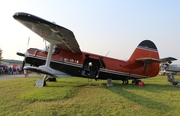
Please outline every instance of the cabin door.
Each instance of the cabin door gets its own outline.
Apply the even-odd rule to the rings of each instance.
[[[96,59],[91,58],[87,57],[84,61],[83,67],[82,70],[82,76],[93,77],[94,79],[94,77],[98,78],[100,67],[101,67],[105,68],[106,66],[102,58]]]

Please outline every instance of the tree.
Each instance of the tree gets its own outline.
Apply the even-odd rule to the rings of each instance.
[[[2,59],[2,55],[3,51],[0,47],[0,65],[1,63]]]

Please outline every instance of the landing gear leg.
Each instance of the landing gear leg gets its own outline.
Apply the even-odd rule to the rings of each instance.
[[[37,80],[35,86],[37,87],[41,87],[46,86],[46,81],[48,80],[46,80],[48,76],[49,75],[46,75],[42,78],[44,79],[41,79]]]
[[[43,86],[44,86],[48,85],[46,83],[47,80],[46,80],[48,77],[48,75],[44,75],[43,80],[44,84],[43,82]]]
[[[132,84],[135,84],[137,80],[138,79],[133,79],[132,82]]]
[[[126,80],[121,80],[123,81],[123,85],[127,85],[129,83],[128,79],[124,79]]]

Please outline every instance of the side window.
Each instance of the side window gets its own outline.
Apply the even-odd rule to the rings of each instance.
[[[49,46],[45,46],[45,47],[42,51],[47,54],[48,52]]]
[[[54,48],[53,49],[53,53],[52,51],[53,55],[61,53],[60,52],[60,48],[56,47]]]
[[[62,61],[63,61],[63,57],[60,57],[59,60]]]
[[[68,58],[64,58],[64,61],[67,62],[68,60]]]
[[[70,59],[70,62],[74,62],[74,59]]]
[[[75,60],[75,63],[79,63],[79,61],[77,60]]]

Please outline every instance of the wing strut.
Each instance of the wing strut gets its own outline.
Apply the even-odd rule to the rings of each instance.
[[[146,72],[146,70],[148,63],[145,63],[144,61],[144,72]]]
[[[49,68],[52,55],[53,46],[56,45],[54,43],[50,43],[49,47],[48,54],[46,61],[46,65],[45,63],[44,67]],[[42,65],[42,67],[43,67],[43,66]]]
[[[52,55],[53,47],[55,44],[55,43],[51,41],[48,43],[50,43],[48,52],[45,65],[39,66],[39,68],[48,72],[52,72],[56,73],[56,70],[55,70],[50,67],[50,63]]]
[[[56,70],[50,67],[50,64],[52,55],[53,47],[55,44],[54,42],[50,41],[49,40],[50,45],[49,46],[48,55],[47,56],[45,65],[39,66],[40,67],[28,66],[24,67],[25,70],[31,70],[32,71],[41,73],[52,76],[61,76],[59,77],[69,76],[69,75],[65,73],[58,70]]]

